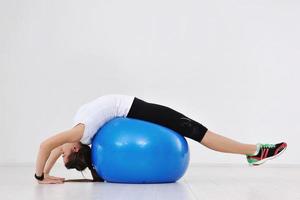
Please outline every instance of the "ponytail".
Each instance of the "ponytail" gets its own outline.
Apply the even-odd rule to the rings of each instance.
[[[91,165],[88,167],[90,171],[93,178],[93,182],[104,182],[104,179],[98,175],[98,174],[95,169],[94,169],[92,165]]]
[[[98,174],[94,168],[93,167],[89,167],[89,169],[91,172],[91,174],[93,178],[93,182],[104,182],[104,179],[100,176]]]

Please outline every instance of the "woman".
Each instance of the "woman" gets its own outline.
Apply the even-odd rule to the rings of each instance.
[[[57,183],[63,183],[65,179],[48,175],[52,167],[58,158],[62,155],[64,163],[67,169],[75,168],[79,171],[89,168],[93,177],[93,181],[104,181],[97,174],[92,165],[90,154],[91,150],[89,146],[94,135],[101,126],[110,120],[116,117],[125,117],[138,119],[152,122],[164,126],[173,130],[186,137],[190,138],[211,149],[219,152],[232,153],[246,155],[247,160],[250,165],[259,165],[270,159],[274,158],[279,155],[287,148],[287,144],[283,142],[276,144],[247,144],[241,143],[217,134],[207,129],[206,127],[190,118],[168,107],[161,105],[147,102],[133,96],[112,94],[102,96],[80,107],[74,118],[74,123],[72,128],[57,134],[47,139],[41,143],[37,159],[35,177],[40,184]]]

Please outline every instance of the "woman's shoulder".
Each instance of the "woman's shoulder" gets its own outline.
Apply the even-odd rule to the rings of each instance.
[[[109,99],[107,100],[112,99],[117,99],[119,100],[122,99],[120,100],[125,99],[131,99],[135,97],[131,95],[121,94],[117,94],[111,93],[113,94],[106,94],[98,97],[97,100],[102,100]]]

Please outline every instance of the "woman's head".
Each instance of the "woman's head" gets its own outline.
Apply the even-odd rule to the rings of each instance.
[[[80,150],[81,146],[81,143],[77,142],[78,143],[66,143],[63,145],[62,146],[62,153],[63,153],[62,155],[64,163],[64,164],[68,163],[69,159],[71,154],[76,153]]]
[[[73,169],[73,168],[79,171],[82,171],[89,167],[90,170],[94,181],[103,181],[103,179],[97,175],[96,171],[95,170],[92,165],[91,156],[91,148],[87,145],[86,145],[79,142],[77,143],[68,143],[63,146],[63,158],[65,165],[66,169]]]

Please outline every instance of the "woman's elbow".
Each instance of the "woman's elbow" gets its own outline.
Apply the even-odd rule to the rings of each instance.
[[[49,145],[48,146],[47,141],[42,141],[44,142],[40,143],[39,149],[41,150],[39,151],[43,151],[47,150]]]

